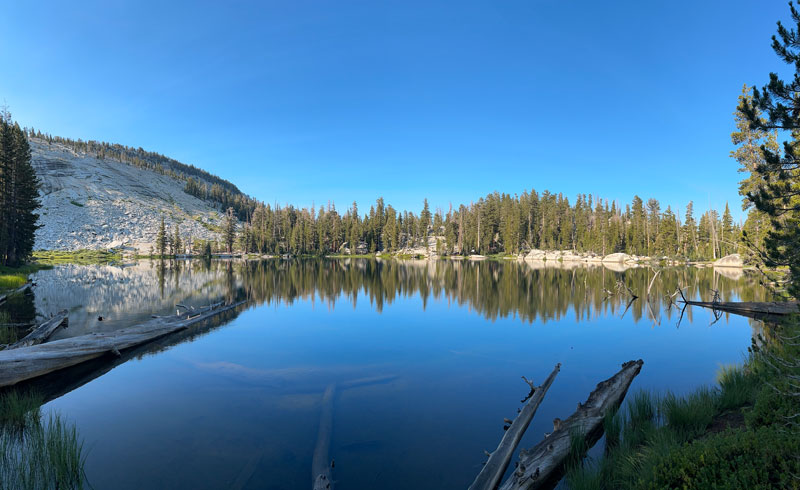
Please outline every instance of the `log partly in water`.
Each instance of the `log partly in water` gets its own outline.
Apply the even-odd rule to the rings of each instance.
[[[25,337],[17,342],[8,346],[7,350],[36,345],[44,342],[62,325],[67,326],[68,322],[68,310],[63,310],[44,322]]]
[[[105,333],[94,333],[31,346],[0,351],[0,387],[8,386],[81,363],[111,353],[118,356],[122,350],[134,347],[184,329],[192,325],[237,307],[246,302],[242,301],[225,306],[212,305],[187,318],[179,316],[157,318],[140,325]]]
[[[563,473],[563,465],[570,453],[573,435],[577,434],[585,438],[589,448],[601,437],[603,429],[603,421],[606,414],[619,406],[633,380],[639,373],[643,364],[643,360],[624,362],[621,370],[612,377],[599,383],[585,403],[579,404],[576,412],[564,421],[554,419],[554,431],[532,449],[521,451],[516,471],[505,481],[499,490],[526,490],[553,487]]]
[[[32,286],[32,282],[29,282],[14,290],[9,292],[2,295],[0,295],[0,304],[3,304],[7,299],[9,297],[15,294],[22,292],[26,290]]]
[[[753,318],[761,318],[767,316],[782,316],[800,312],[800,305],[797,301],[775,302],[711,302],[683,300],[686,305],[700,306],[713,309],[713,310],[732,313]]]
[[[509,425],[495,451],[491,453],[488,460],[468,490],[494,490],[499,484],[522,437],[527,429],[547,391],[560,370],[560,364],[557,364],[554,369],[542,385],[536,389],[530,381],[531,393],[526,403],[517,416]]]

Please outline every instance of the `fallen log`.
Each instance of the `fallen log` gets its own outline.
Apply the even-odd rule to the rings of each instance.
[[[242,301],[232,304],[216,308],[212,306],[203,310],[198,316],[188,319],[179,316],[158,318],[139,325],[105,333],[93,333],[76,337],[63,339],[36,345],[0,351],[0,387],[10,386],[20,382],[73,366],[109,353],[117,355],[123,350],[140,345],[181,330],[246,303]]]
[[[333,404],[335,395],[336,387],[335,383],[331,383],[325,390],[322,401],[322,409],[317,441],[312,460],[312,466],[313,490],[333,490],[332,469],[332,462],[329,454],[333,420]]]
[[[21,340],[8,346],[7,350],[30,346],[40,344],[44,342],[62,325],[68,325],[68,310],[62,310],[39,326]]]
[[[533,418],[547,391],[560,370],[560,364],[557,364],[554,369],[542,385],[537,388],[530,381],[531,393],[524,407],[520,410],[517,416],[509,425],[495,451],[491,453],[488,460],[468,490],[494,490],[499,484],[521,439]]]
[[[753,318],[760,318],[766,316],[782,316],[800,312],[800,303],[795,301],[777,302],[720,302],[692,301],[683,299],[682,302],[687,305],[704,307],[719,311],[732,313]]]
[[[32,286],[32,282],[27,282],[27,283],[20,287],[14,290],[9,292],[2,295],[0,295],[0,304],[4,303],[7,299],[9,297],[15,294],[22,292],[26,290]]]
[[[332,478],[333,460],[330,456],[331,439],[333,424],[333,407],[337,392],[337,383],[330,383],[324,392],[321,404],[322,408],[317,440],[312,459],[312,490],[331,490],[335,487]],[[397,375],[383,375],[356,379],[340,383],[338,387],[338,391],[364,386],[388,382],[396,379]]]
[[[579,403],[577,411],[565,420],[554,419],[554,432],[545,436],[544,440],[529,450],[521,450],[516,470],[501,486],[499,490],[527,490],[554,487],[563,474],[563,466],[570,453],[572,445],[572,437],[576,435],[584,437],[589,448],[599,439],[603,432],[603,421],[606,413],[617,408],[623,399],[631,383],[640,371],[643,364],[643,360],[624,362],[621,370],[612,377],[599,383],[584,404]]]

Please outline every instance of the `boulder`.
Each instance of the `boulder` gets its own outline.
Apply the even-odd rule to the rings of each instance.
[[[744,264],[740,254],[732,254],[721,258],[712,263],[714,267],[722,267],[743,268]]]
[[[602,260],[603,263],[623,263],[631,261],[631,256],[625,253],[614,253],[605,256]]]

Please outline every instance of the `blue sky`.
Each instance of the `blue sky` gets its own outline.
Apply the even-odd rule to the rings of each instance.
[[[744,83],[764,85],[769,72],[783,69],[769,47],[776,20],[789,18],[786,1],[581,1],[539,0],[467,1],[292,1],[286,2],[10,2],[4,5],[0,33],[0,94],[21,124],[62,136],[116,142],[153,150],[216,173],[260,200],[306,206],[334,201],[341,210],[356,200],[363,211],[380,195],[397,208],[419,210],[426,196],[435,208],[467,203],[495,190],[515,194],[531,188],[565,193],[572,202],[578,192],[629,202],[635,193],[683,209],[690,199],[698,210],[728,202],[740,218],[736,163],[729,157],[734,105]]]

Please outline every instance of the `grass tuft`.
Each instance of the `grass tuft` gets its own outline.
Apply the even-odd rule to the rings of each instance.
[[[728,366],[722,366],[717,376],[717,380],[720,387],[719,406],[721,410],[728,410],[740,408],[746,405],[750,405],[754,403],[759,387],[756,376],[747,376],[742,368],[737,366],[730,365]]]

